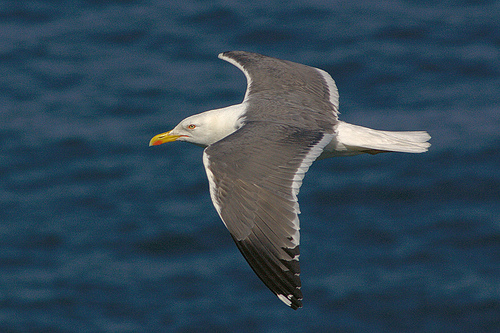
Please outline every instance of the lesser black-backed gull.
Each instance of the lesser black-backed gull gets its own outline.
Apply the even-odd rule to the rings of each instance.
[[[257,275],[278,298],[294,309],[302,307],[302,298],[299,259],[299,208],[297,197],[303,178],[309,167],[316,159],[365,153],[397,152],[420,153],[427,151],[430,137],[425,131],[397,132],[376,130],[354,125],[338,120],[339,94],[334,80],[323,70],[250,52],[234,51],[219,54],[219,58],[236,66],[246,75],[247,89],[242,104],[208,111],[185,118],[171,131],[154,136],[150,142],[151,146],[173,141],[185,141],[205,147],[203,161],[207,174],[212,202],[239,249]]]

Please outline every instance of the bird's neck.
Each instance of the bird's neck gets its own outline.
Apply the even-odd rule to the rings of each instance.
[[[218,141],[231,134],[238,129],[244,124],[244,116],[246,107],[243,103],[218,109],[211,110],[204,112],[210,119],[211,136],[209,145]]]

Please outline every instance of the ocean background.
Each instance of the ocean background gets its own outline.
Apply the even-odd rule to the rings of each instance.
[[[149,0],[81,1],[1,0],[0,5],[0,332],[500,332],[500,1],[274,1],[185,1]],[[149,138],[170,129],[188,115],[241,102],[247,83],[239,69],[217,58],[218,53],[230,50],[252,51],[321,68],[329,72],[339,85],[341,120],[383,130],[427,130],[432,136],[430,152],[422,154],[386,154],[328,159],[314,163],[307,175],[299,196],[301,207],[301,259],[304,308],[294,311],[283,304],[258,279],[238,251],[210,201],[201,148],[181,142],[148,148]]]

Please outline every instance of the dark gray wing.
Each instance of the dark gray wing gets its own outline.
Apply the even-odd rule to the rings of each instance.
[[[245,74],[247,81],[247,89],[243,103],[247,103],[251,106],[246,116],[248,121],[257,120],[277,121],[295,125],[308,128],[317,127],[330,132],[337,120],[339,104],[339,94],[335,83],[329,74],[320,69],[288,61],[248,52],[240,51],[231,51],[219,54],[219,58],[229,62],[237,67]],[[270,103],[277,107],[273,110],[268,109]],[[297,110],[288,111],[289,106]]]
[[[281,300],[294,309],[301,307],[302,303],[299,258],[299,209],[297,197],[304,175],[312,163],[330,141],[333,135],[288,125],[269,122],[256,121],[247,123],[237,131],[204,150],[204,163],[210,185],[211,198],[216,209],[243,255],[257,275]]]

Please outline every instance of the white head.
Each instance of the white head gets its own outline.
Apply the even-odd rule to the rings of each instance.
[[[184,141],[205,147],[218,141],[235,131],[242,126],[243,122],[241,116],[244,110],[241,104],[223,108],[208,111],[188,117],[183,120],[169,132],[162,133],[155,136],[150,140],[150,146],[155,145],[159,145],[167,142],[178,141]]]

